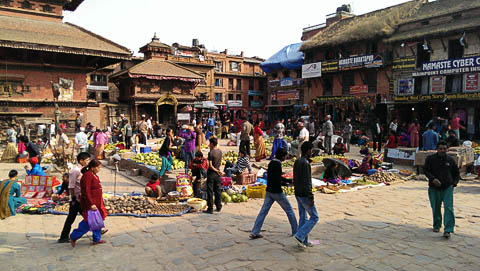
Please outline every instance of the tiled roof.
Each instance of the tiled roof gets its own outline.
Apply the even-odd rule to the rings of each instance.
[[[131,55],[130,50],[109,40],[102,37],[80,27],[69,23],[41,20],[0,15],[0,47],[5,47],[36,50],[57,52],[105,57],[121,59],[129,59]]]
[[[179,80],[186,79],[190,81],[200,81],[204,79],[204,77],[198,73],[174,63],[160,59],[149,59],[134,66],[128,69],[115,74],[110,77],[112,78],[117,77],[124,74],[129,74],[130,77],[136,77],[141,76],[153,79],[164,80]]]

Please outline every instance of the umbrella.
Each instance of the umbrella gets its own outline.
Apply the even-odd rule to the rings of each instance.
[[[340,177],[344,178],[346,177],[350,177],[352,174],[351,170],[349,168],[345,163],[340,160],[333,158],[326,158],[321,162],[327,167],[331,167],[335,165],[336,163],[338,166],[337,171]]]

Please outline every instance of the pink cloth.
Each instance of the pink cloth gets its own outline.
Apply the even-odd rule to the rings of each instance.
[[[452,119],[451,122],[451,129],[454,130],[459,130],[462,126],[460,124],[460,118],[458,117],[456,117]]]
[[[26,151],[26,147],[24,143],[22,142],[21,141],[18,145],[18,153],[22,154],[22,153]]]
[[[99,133],[96,137],[96,142],[95,142],[97,146],[103,144],[103,145],[108,143],[108,136],[104,133],[103,132]]]

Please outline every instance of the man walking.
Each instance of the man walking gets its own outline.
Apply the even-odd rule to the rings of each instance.
[[[287,154],[287,150],[280,148],[276,154],[276,158],[269,163],[267,173],[267,185],[264,203],[256,219],[254,226],[250,235],[250,239],[255,239],[263,237],[260,232],[265,219],[268,214],[270,209],[274,202],[278,203],[287,215],[292,231],[292,235],[296,235],[298,224],[293,209],[289,201],[283,192],[282,187],[282,183],[291,183],[291,181],[282,177],[282,161],[284,161]]]
[[[274,134],[275,138],[273,144],[271,157],[270,155],[269,160],[271,160],[275,157],[276,153],[280,148],[284,148],[288,151],[288,145],[286,141],[284,140],[285,130],[284,120],[282,119],[281,121],[277,121],[277,122],[274,127]]]
[[[324,136],[325,151],[331,156],[332,144],[333,129],[334,130],[333,124],[331,121],[331,115],[327,115],[325,118],[325,121],[322,128],[322,132]]]
[[[382,142],[383,141],[382,138],[383,136],[382,131],[382,127],[378,118],[376,118],[373,122],[372,120],[371,129],[373,144],[373,150],[378,150],[376,151],[381,152]]]
[[[446,141],[440,141],[437,146],[437,153],[429,156],[426,159],[424,167],[424,171],[429,181],[428,194],[433,214],[433,232],[439,232],[442,224],[442,219],[441,206],[443,201],[444,209],[444,237],[449,238],[454,231],[455,221],[453,205],[453,190],[458,184],[460,177],[458,166],[453,158],[447,155],[447,151],[448,147]]]
[[[250,146],[250,133],[251,135],[254,127],[245,117],[241,117],[244,121],[242,125],[242,128],[240,136],[240,143],[239,150],[245,150],[249,157],[251,157]]]
[[[85,129],[84,127],[80,127],[79,131],[80,132],[76,133],[74,141],[75,141],[75,145],[78,154],[84,152],[88,152],[88,140],[87,136],[85,132],[84,133]]]
[[[81,168],[87,166],[90,161],[90,154],[86,152],[82,152],[77,155],[77,160],[78,164],[73,166],[69,173],[69,180],[68,187],[70,198],[69,212],[64,224],[63,230],[62,230],[60,238],[58,241],[60,243],[68,243],[72,224],[74,223],[77,214],[82,214],[80,203],[81,191],[80,181],[82,176]]]
[[[312,192],[312,188],[310,159],[312,152],[313,144],[308,141],[303,143],[301,148],[302,156],[295,161],[293,171],[293,179],[295,187],[295,195],[298,203],[299,219],[299,223],[297,232],[294,236],[294,239],[300,248],[305,248],[313,245],[308,240],[308,235],[318,221],[319,219],[314,202],[314,196]],[[310,217],[307,221],[307,212]]]
[[[213,195],[215,195],[215,199],[216,211],[220,212],[222,208],[221,197],[221,173],[220,169],[222,157],[222,151],[217,148],[218,142],[214,136],[209,139],[210,145],[210,151],[208,155],[208,161],[209,165],[207,173],[207,203],[208,209],[204,211],[204,213],[213,214]]]
[[[343,130],[343,136],[347,149],[348,152],[350,152],[350,144],[351,138],[353,131],[353,127],[349,118],[348,119],[347,117],[345,126]]]
[[[304,142],[309,141],[309,131],[304,127],[304,123],[303,122],[299,122],[298,124],[299,134],[297,138],[298,142],[298,150],[297,157],[300,157],[301,155],[301,147]]]

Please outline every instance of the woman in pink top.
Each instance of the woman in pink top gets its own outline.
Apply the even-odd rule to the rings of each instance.
[[[95,156],[97,160],[103,159],[103,155],[105,144],[109,143],[108,142],[108,137],[104,131],[97,130],[97,135],[95,141]]]
[[[412,123],[410,125],[408,131],[410,135],[410,146],[413,148],[417,148],[419,145],[419,138],[420,126],[417,119],[414,119]]]
[[[460,123],[460,118],[458,117],[458,113],[455,113],[454,116],[451,121],[450,125],[452,130],[455,132],[457,139],[460,139],[460,129],[466,129]]]

